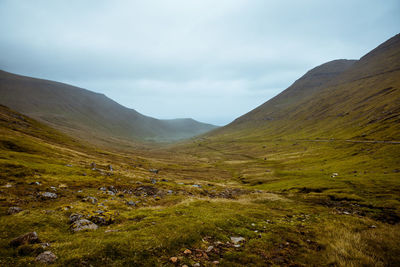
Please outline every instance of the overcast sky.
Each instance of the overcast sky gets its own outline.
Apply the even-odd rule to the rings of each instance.
[[[253,109],[286,88],[309,69],[331,60],[342,58],[357,59],[400,31],[400,0],[337,0],[333,1],[313,0],[294,1],[240,0],[199,0],[87,1],[0,0],[0,69],[15,73],[64,82],[104,94],[123,105],[134,109],[146,115],[164,119],[189,117],[205,122],[222,125]]]

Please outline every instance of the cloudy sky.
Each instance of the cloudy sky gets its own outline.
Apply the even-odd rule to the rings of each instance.
[[[15,73],[64,82],[104,94],[125,106],[135,109],[143,114],[163,119],[189,117],[205,122],[223,125],[256,107],[286,88],[309,69],[331,60],[340,58],[357,59],[400,31],[400,0],[337,0],[333,1],[313,0],[199,0],[87,1],[0,0],[0,69]]]

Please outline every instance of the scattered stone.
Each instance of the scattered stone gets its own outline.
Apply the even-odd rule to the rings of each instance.
[[[245,238],[241,237],[230,237],[231,241],[235,244],[237,244],[243,241],[245,241]]]
[[[91,163],[91,168],[92,170],[96,170],[96,163],[94,162]]]
[[[73,232],[76,232],[84,230],[95,230],[99,227],[96,224],[86,219],[78,219],[80,220],[76,220],[70,227]]]
[[[168,190],[167,193],[169,194],[173,194],[174,191],[172,190]]]
[[[51,186],[50,189],[54,191],[57,191],[57,188],[53,186]]]
[[[60,184],[58,187],[61,189],[65,189],[69,187],[65,184]]]
[[[136,203],[133,201],[128,201],[126,204],[129,206],[136,206]]]
[[[48,242],[44,243],[40,243],[40,246],[43,248],[49,247],[50,245],[50,243],[46,243]]]
[[[10,188],[14,185],[10,184],[7,184],[2,187],[6,188]]]
[[[57,259],[57,256],[53,253],[50,251],[46,251],[40,254],[36,257],[36,261],[40,262],[44,264],[50,264],[54,263]]]
[[[189,255],[192,254],[192,251],[188,249],[187,249],[183,252],[185,255]]]
[[[164,178],[160,180],[163,182],[168,182],[168,180]]]
[[[186,265],[182,265],[182,267],[188,267],[188,265],[184,264]]]
[[[232,245],[236,248],[238,248],[242,246],[239,244],[234,244],[236,245]]]
[[[341,212],[346,215],[349,215],[351,213],[346,211],[345,211]]]
[[[150,172],[157,174],[158,174],[159,170],[157,169],[149,169],[149,173]]]
[[[339,175],[337,174],[339,173],[332,173],[331,178],[333,178]]]
[[[200,267],[201,266],[200,263],[195,263],[194,262],[193,267]]]
[[[78,220],[84,217],[84,215],[76,213],[72,213],[69,217],[69,222],[72,223],[73,223]]]
[[[107,191],[106,187],[100,187],[99,190],[102,191]]]
[[[151,183],[154,184],[158,183],[157,182],[157,180],[155,179],[151,179]]]
[[[192,185],[192,186],[197,188],[201,188],[203,186],[196,184]]]
[[[220,264],[219,263],[219,261],[213,261],[212,263],[216,265]]]
[[[377,226],[375,225],[371,225],[370,228],[377,228]]]
[[[109,166],[108,164],[109,171],[111,171],[112,173],[113,169],[111,163]]]
[[[31,232],[24,234],[14,239],[10,242],[10,246],[15,247],[17,247],[24,244],[30,244],[39,243],[40,241],[36,232]]]
[[[71,167],[72,167],[72,164],[67,164],[64,166]]]
[[[82,176],[87,176],[87,174],[85,173],[83,173]]]
[[[58,197],[56,193],[48,192],[43,192],[39,193],[39,196],[42,200],[55,199]]]
[[[210,253],[214,248],[214,246],[209,246],[206,251],[208,253]]]
[[[256,225],[254,223],[250,223],[252,224],[250,225],[254,227]]]
[[[89,196],[86,197],[81,200],[84,202],[90,202],[92,204],[97,204],[98,201],[97,198]]]
[[[36,182],[38,181],[29,183],[29,185],[40,185],[40,182]]]
[[[18,213],[22,211],[22,208],[18,207],[10,207],[8,210],[7,214],[10,215]]]
[[[178,262],[178,258],[176,257],[171,257],[170,260],[170,262],[175,264],[176,263]]]

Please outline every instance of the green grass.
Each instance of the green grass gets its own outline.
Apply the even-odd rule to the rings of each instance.
[[[179,265],[200,263],[204,266],[213,266],[212,261],[219,261],[219,266],[321,266],[330,264],[334,266],[396,266],[400,261],[399,233],[400,199],[399,161],[398,144],[371,144],[336,142],[314,142],[282,140],[272,141],[240,139],[228,142],[221,139],[201,139],[171,147],[148,147],[130,152],[87,146],[31,120],[29,127],[9,127],[10,123],[3,123],[0,133],[0,266],[24,266],[37,264],[35,258],[43,249],[37,244],[13,248],[8,245],[13,238],[30,231],[36,231],[42,241],[51,243],[48,248],[58,256],[55,266],[175,266],[168,260],[174,256],[178,257]],[[93,217],[99,209],[103,211],[114,223],[99,226],[98,230],[72,233],[68,219],[73,212]],[[59,198],[52,200],[41,200],[37,197],[40,192],[53,192],[54,186]],[[243,236],[246,241],[237,248],[229,241],[232,236]],[[98,188],[113,186],[119,191],[114,195],[105,193]],[[11,215],[6,215],[10,206],[20,206],[24,211]],[[83,200],[88,196],[95,197],[98,203]],[[149,173],[150,168],[160,169],[159,174]],[[192,255],[184,255],[184,249],[191,249]],[[91,162],[96,162],[97,170],[91,170]],[[128,200],[136,202],[136,207],[127,205]],[[209,253],[205,252],[210,245],[215,247]],[[108,168],[109,163],[114,167],[112,174]],[[150,179],[158,180],[154,185]],[[148,194],[144,196],[143,186]]]

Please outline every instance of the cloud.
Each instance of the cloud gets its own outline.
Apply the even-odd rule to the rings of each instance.
[[[65,82],[103,93],[124,105],[146,114],[160,118],[189,117],[212,123],[224,124],[261,104],[284,89],[312,67],[337,58],[358,58],[379,44],[397,33],[400,23],[398,15],[400,8],[398,1],[347,1],[264,1],[260,0],[192,1],[175,0],[159,1],[154,0],[142,1],[18,1],[2,0],[0,4],[0,68],[8,71]]]

